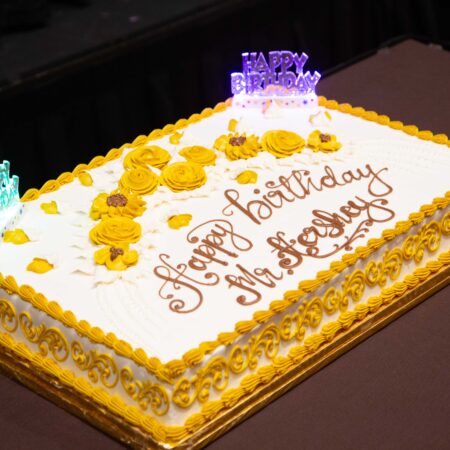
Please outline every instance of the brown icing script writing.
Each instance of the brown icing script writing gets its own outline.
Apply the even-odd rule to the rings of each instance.
[[[283,278],[294,274],[294,269],[300,266],[306,258],[326,258],[342,250],[350,251],[355,240],[364,238],[373,224],[390,221],[396,215],[388,206],[387,196],[394,190],[382,177],[388,168],[375,170],[368,163],[365,167],[336,174],[330,166],[325,166],[323,175],[315,178],[307,169],[294,170],[287,176],[280,176],[277,180],[264,183],[266,190],[254,189],[255,197],[248,201],[242,201],[238,189],[229,189],[223,192],[228,203],[222,210],[223,215],[238,220],[247,219],[257,226],[270,219],[275,211],[290,203],[305,199],[313,193],[366,180],[369,197],[355,196],[335,207],[333,212],[313,208],[309,225],[300,228],[295,236],[287,236],[283,230],[277,231],[266,238],[269,249],[277,259],[277,268],[259,267],[247,268],[238,260],[241,253],[250,251],[253,247],[252,241],[238,232],[229,220],[219,219],[208,220],[192,229],[186,236],[186,241],[194,247],[187,262],[173,263],[167,254],[159,254],[160,265],[154,268],[155,275],[164,281],[159,291],[160,298],[169,301],[170,310],[179,313],[189,313],[199,308],[204,300],[204,289],[218,285],[223,279],[229,289],[240,290],[234,300],[241,305],[251,305],[260,301],[262,297],[261,288],[274,288]],[[226,267],[230,271],[221,278],[213,267]]]

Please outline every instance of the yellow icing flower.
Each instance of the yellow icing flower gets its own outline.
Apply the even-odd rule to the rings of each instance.
[[[290,156],[297,152],[301,152],[305,145],[305,142],[303,138],[297,134],[293,132],[281,130],[269,130],[262,136],[261,141],[262,148],[278,158],[282,158]]]
[[[47,214],[59,214],[57,203],[54,201],[52,201],[48,203],[42,203],[40,206],[41,209]]]
[[[223,135],[216,139],[213,147],[224,152],[226,156],[229,160],[248,159],[257,155],[261,148],[257,137],[253,135],[247,136],[244,134],[233,133],[235,134]]]
[[[192,215],[190,214],[178,214],[180,215],[175,215],[169,218],[168,221],[168,226],[173,229],[179,229],[182,227],[188,226],[190,222],[192,219]]]
[[[309,135],[308,140],[308,146],[314,150],[312,151],[320,151],[328,153],[336,151],[341,148],[342,144],[337,141],[336,136],[331,134],[323,133],[319,130],[315,130]]]
[[[40,274],[46,273],[54,268],[54,266],[45,259],[41,258],[34,258],[28,265],[26,269],[29,271],[34,272]]]
[[[112,217],[115,216],[123,216],[133,218],[142,215],[146,208],[145,209],[146,202],[141,199],[139,195],[116,191],[110,194],[101,193],[93,201],[90,212],[90,217],[94,220],[98,220],[106,216]]]
[[[78,178],[81,184],[85,186],[92,186],[93,182],[93,180],[91,176],[88,172],[84,171],[83,171],[78,174]]]
[[[116,216],[114,217],[108,217],[104,218],[90,231],[89,236],[92,242],[97,245],[102,244],[116,246],[117,244],[132,243],[139,241],[142,232],[140,224],[127,217]]]
[[[18,228],[18,229],[7,231],[4,233],[4,237],[3,239],[5,243],[11,243],[16,245],[20,245],[25,243],[30,242],[30,240],[26,233],[22,229]]]
[[[254,184],[256,183],[258,178],[258,174],[255,172],[251,170],[247,170],[242,172],[236,177],[236,181],[240,184]]]
[[[230,132],[234,132],[236,131],[236,127],[238,123],[238,121],[237,120],[232,118],[232,120],[231,118],[228,125],[228,129]]]
[[[174,192],[179,192],[187,190],[193,190],[198,188],[205,184],[207,180],[206,174],[202,166],[197,163],[188,161],[186,162],[178,162],[168,165],[162,170],[161,177],[161,183]]]
[[[158,177],[149,169],[145,167],[137,167],[137,168],[126,171],[122,176],[119,181],[119,186],[121,190],[130,192],[141,195],[148,195],[153,193],[157,188],[159,184]]]
[[[126,155],[124,159],[124,167],[127,169],[133,169],[142,166],[151,166],[156,168],[161,169],[169,162],[171,158],[170,153],[166,150],[158,146],[155,145],[151,146],[140,146]]]
[[[123,245],[113,246],[109,245],[98,250],[94,254],[94,260],[97,265],[105,265],[109,270],[120,271],[126,270],[130,266],[134,265],[138,262],[139,256],[137,251],[133,250],[129,250],[128,244],[121,244]]]
[[[182,156],[188,161],[194,162],[202,165],[203,166],[208,166],[215,165],[216,159],[217,157],[214,151],[204,147],[200,146],[192,146],[188,147],[185,147],[178,153]]]
[[[174,134],[169,137],[169,141],[171,144],[178,145],[180,140],[183,135],[182,133],[175,132]]]

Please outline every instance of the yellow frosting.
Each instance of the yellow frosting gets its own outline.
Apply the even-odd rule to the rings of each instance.
[[[236,131],[236,127],[238,123],[239,122],[235,119],[233,118],[229,120],[228,129],[230,132],[234,132]]]
[[[261,148],[258,139],[255,135],[246,136],[246,134],[233,133],[235,134],[223,135],[218,137],[214,144],[214,148],[224,152],[226,156],[229,160],[248,159],[257,155]]]
[[[11,243],[16,245],[20,245],[29,242],[30,240],[26,233],[22,229],[18,228],[18,229],[6,231],[4,235],[4,239],[3,239],[5,243]]]
[[[106,216],[112,217],[115,216],[124,216],[132,218],[142,215],[146,208],[145,207],[146,203],[141,198],[141,197],[135,194],[131,194],[124,192],[116,191],[110,194],[101,193],[93,201],[90,212],[90,217],[94,220],[98,220]],[[123,202],[113,202],[114,198],[118,196],[122,196]],[[114,205],[118,203],[117,206]]]
[[[122,176],[119,181],[119,186],[121,190],[130,192],[141,195],[148,195],[153,193],[157,188],[159,184],[158,177],[149,169],[145,167],[137,167],[137,168],[126,171]]]
[[[319,130],[315,130],[309,135],[308,140],[308,146],[315,151],[327,152],[327,153],[336,151],[340,149],[342,145],[337,140],[336,136],[328,133],[323,133]]]
[[[47,259],[39,258],[35,258],[27,265],[27,270],[33,272],[40,274],[46,273],[54,268],[55,267],[46,260]]]
[[[101,265],[105,265],[109,270],[120,271],[126,270],[128,267],[136,264],[138,260],[138,252],[134,250],[129,250],[128,244],[123,244],[116,246],[111,246],[109,245],[98,250],[94,254],[94,259],[95,263]]]
[[[178,153],[182,156],[188,161],[194,162],[202,165],[203,166],[208,166],[215,165],[216,159],[217,157],[214,151],[204,147],[200,146],[192,146],[188,147],[185,147]]]
[[[161,183],[174,192],[179,192],[187,190],[192,190],[200,187],[206,183],[207,179],[206,173],[201,165],[194,162],[189,161],[185,162],[179,162],[168,165],[164,168],[161,174]]]
[[[78,178],[81,184],[85,186],[92,186],[93,182],[93,180],[91,176],[88,172],[84,171],[82,171],[78,174]]]
[[[290,156],[297,152],[301,152],[305,145],[305,142],[303,138],[297,134],[293,132],[281,130],[269,130],[262,136],[261,141],[262,148],[278,158],[281,158]]]
[[[175,132],[174,134],[169,137],[169,141],[171,144],[178,145],[180,140],[183,135],[183,133]]]
[[[116,246],[116,244],[133,243],[137,242],[141,236],[141,228],[140,224],[127,217],[117,216],[113,217],[108,217],[104,218],[90,231],[89,236],[92,242],[98,245],[101,244]]]
[[[254,184],[256,183],[258,178],[258,174],[255,172],[251,170],[246,170],[242,172],[236,177],[236,181],[240,184]]]
[[[42,203],[40,206],[43,211],[47,214],[57,214],[59,213],[57,203],[54,201],[52,201],[48,203]]]
[[[190,214],[178,214],[180,215],[175,215],[169,218],[168,221],[168,226],[173,229],[179,229],[182,227],[188,226],[190,222],[192,219],[192,215]]]
[[[161,169],[169,162],[171,158],[170,154],[167,150],[155,145],[150,146],[140,146],[126,155],[124,159],[124,167],[127,169],[132,169],[143,166],[151,166],[156,168]]]

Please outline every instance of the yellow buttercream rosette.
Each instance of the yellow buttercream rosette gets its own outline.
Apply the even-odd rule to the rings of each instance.
[[[203,166],[208,166],[215,165],[216,159],[217,157],[214,151],[202,146],[192,146],[188,147],[185,147],[178,153],[182,156],[188,161],[194,162],[202,165]]]
[[[336,136],[328,133],[323,133],[319,130],[315,130],[309,135],[308,140],[308,146],[314,151],[320,151],[328,153],[336,151],[340,149],[342,145],[339,141],[338,143]]]
[[[157,188],[159,184],[159,180],[157,176],[149,169],[144,167],[137,167],[137,168],[126,171],[122,176],[119,181],[119,188],[124,191],[141,195],[149,195],[153,193]]]
[[[257,155],[261,148],[258,138],[254,135],[247,136],[244,132],[243,134],[235,133],[233,134],[223,135],[216,139],[213,147],[224,152],[226,156],[229,160],[249,159]]]
[[[97,265],[105,265],[109,270],[120,271],[126,270],[129,267],[135,265],[138,261],[139,256],[137,251],[133,250],[129,250],[129,244],[121,244],[123,245],[113,246],[109,245],[98,250],[94,253],[94,260]]]
[[[142,215],[146,208],[145,207],[146,203],[137,195],[116,191],[110,194],[104,193],[99,194],[93,201],[90,212],[90,217],[94,220],[98,220],[106,216],[112,217],[115,216],[123,216],[132,218],[137,217]]]
[[[155,145],[150,146],[140,146],[126,155],[124,159],[124,167],[127,169],[133,169],[138,167],[142,167],[151,166],[156,168],[161,169],[169,162],[171,158],[170,154],[167,150]]]
[[[116,246],[121,244],[134,243],[140,240],[142,230],[140,224],[127,217],[116,216],[114,217],[110,217],[104,218],[90,231],[89,236],[92,242],[98,245],[102,244]]]
[[[282,130],[269,130],[261,137],[261,143],[262,149],[270,153],[278,158],[282,158],[291,156],[295,153],[300,152],[305,147],[305,142],[303,138],[297,134],[293,132]]]
[[[197,189],[206,183],[207,177],[202,165],[190,161],[185,162],[178,162],[168,165],[163,169],[160,177],[161,183],[174,192],[178,192]]]

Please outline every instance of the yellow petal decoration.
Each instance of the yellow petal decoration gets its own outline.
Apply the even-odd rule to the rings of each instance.
[[[5,243],[11,243],[17,245],[25,244],[26,243],[30,241],[29,237],[27,235],[23,230],[23,229],[18,228],[18,229],[6,231],[3,239]]]
[[[169,162],[171,158],[170,154],[167,150],[155,145],[150,146],[140,146],[126,155],[124,159],[124,168],[128,169],[132,169],[143,166],[151,166],[156,168],[161,169]]]
[[[202,165],[203,166],[208,166],[215,165],[216,159],[217,157],[214,151],[202,146],[191,146],[189,147],[185,147],[178,153],[182,156],[188,161],[194,162]]]
[[[237,120],[232,118],[232,120],[231,118],[228,125],[228,129],[230,132],[234,132],[236,131],[236,127],[238,123],[238,121]]]
[[[26,269],[29,271],[34,272],[40,274],[46,273],[54,268],[55,267],[46,260],[47,259],[39,258],[34,258],[28,265]]]
[[[168,226],[173,229],[179,229],[182,227],[188,226],[190,222],[192,219],[192,215],[190,214],[180,214],[170,217],[168,220]]]
[[[137,167],[137,168],[126,171],[122,176],[119,181],[119,188],[123,191],[129,192],[141,195],[149,195],[153,193],[157,188],[159,184],[158,177],[149,169],[145,167]]]
[[[174,134],[169,137],[169,141],[171,144],[178,145],[180,140],[183,135],[182,133],[175,132]]]
[[[267,151],[278,158],[282,158],[292,156],[294,153],[301,152],[305,145],[305,142],[303,138],[297,134],[293,132],[281,130],[269,130],[261,137],[261,143],[263,150]]]
[[[256,183],[258,178],[258,174],[255,172],[251,170],[247,170],[242,172],[236,177],[236,181],[240,184],[254,184]]]
[[[142,215],[146,208],[145,207],[146,203],[139,195],[116,191],[110,194],[104,193],[99,194],[93,201],[90,211],[90,217],[94,220],[98,220],[104,217],[123,216],[132,218],[137,217]]]
[[[120,271],[126,270],[129,267],[136,264],[139,258],[138,252],[134,250],[129,250],[128,244],[122,244],[124,245],[112,246],[106,246],[94,253],[94,260],[97,265],[105,265],[109,270]]]
[[[41,209],[47,214],[59,214],[58,207],[56,201],[52,201],[48,203],[42,203],[40,206]]]
[[[89,236],[92,242],[97,245],[102,244],[113,246],[129,243],[136,243],[140,239],[142,231],[140,224],[127,217],[116,216],[114,217],[108,217],[104,218],[90,231]]]
[[[308,145],[314,152],[320,151],[328,153],[336,151],[341,148],[342,144],[338,142],[336,136],[331,134],[323,133],[319,130],[315,130],[309,135],[308,140]]]
[[[83,171],[78,174],[78,178],[81,184],[85,186],[92,186],[93,182],[93,180],[91,176],[88,172],[84,171]]]
[[[203,168],[200,164],[188,161],[186,162],[179,162],[168,165],[163,169],[160,177],[161,183],[174,192],[179,192],[187,190],[193,190],[198,188],[205,184],[207,180],[206,174]]]
[[[229,160],[248,159],[257,155],[261,148],[258,139],[255,135],[246,136],[246,134],[233,133],[235,134],[223,135],[216,139],[213,147],[224,152],[226,156]]]

